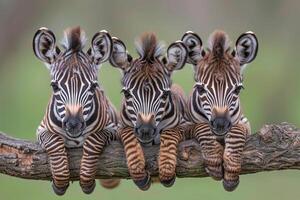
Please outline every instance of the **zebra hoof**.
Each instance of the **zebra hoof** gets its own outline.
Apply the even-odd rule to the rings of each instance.
[[[64,195],[66,191],[69,186],[69,184],[65,185],[67,186],[61,187],[57,187],[54,183],[53,181],[52,185],[53,191],[54,191],[56,195],[60,196]]]
[[[239,184],[239,179],[234,181],[229,181],[223,180],[223,186],[226,191],[231,192],[235,190]]]
[[[170,179],[166,180],[162,180],[160,181],[162,185],[166,186],[164,187],[169,187],[173,186],[174,182],[175,184],[176,176],[175,176]]]
[[[148,190],[150,188],[151,182],[151,177],[149,173],[146,174],[148,175],[144,176],[146,177],[140,180],[134,180],[134,182],[138,187],[140,189],[144,191]]]
[[[96,185],[95,180],[94,180],[92,184],[88,186],[86,185],[81,185],[82,191],[86,194],[91,194],[94,190]]]

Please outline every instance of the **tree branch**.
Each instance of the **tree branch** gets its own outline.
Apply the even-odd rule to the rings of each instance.
[[[300,169],[300,131],[295,126],[285,123],[274,125],[266,125],[256,134],[251,135],[247,140],[243,155],[242,170],[242,174],[257,173],[255,172],[289,169]],[[0,173],[27,179],[46,180],[51,180],[51,174],[46,153],[38,144],[23,140],[12,138],[4,134],[0,134]],[[207,175],[204,169],[200,148],[197,142],[193,140],[188,140],[180,143],[178,153],[177,177],[206,177]],[[97,178],[108,178],[112,177],[125,178],[130,178],[128,172],[122,146],[119,142],[112,142],[101,155],[98,164]],[[147,162],[147,168],[153,176],[158,176],[158,170],[157,159],[159,146],[145,147],[145,154]],[[82,149],[68,149],[70,165],[71,180],[78,180],[79,168]]]

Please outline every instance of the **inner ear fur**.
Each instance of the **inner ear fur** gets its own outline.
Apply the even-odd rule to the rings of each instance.
[[[54,34],[52,31],[45,27],[42,27],[38,29],[33,38],[33,50],[36,57],[42,61],[47,64],[52,64],[60,53],[60,49],[56,46],[56,39]]]
[[[123,70],[127,70],[130,65],[132,58],[127,52],[125,44],[119,39],[115,37],[112,38],[113,46],[112,53],[110,58],[109,60],[112,66],[115,67],[119,68]]]
[[[241,66],[248,63],[252,62],[256,57],[258,50],[258,41],[256,35],[252,32],[249,31],[240,35],[236,42],[236,48],[235,46],[236,51],[236,55],[239,59],[240,64]]]
[[[182,37],[181,40],[185,45],[186,46],[188,51],[188,55],[187,62],[191,64],[196,65],[203,56],[204,56],[205,52],[203,49],[202,42],[201,38],[195,33],[191,31],[187,31]]]
[[[167,65],[166,63],[167,68],[171,71],[175,70],[179,70],[183,68],[187,60],[188,55],[188,51],[186,47],[182,41],[176,41],[169,46],[167,50],[167,55],[166,60],[167,58]]]

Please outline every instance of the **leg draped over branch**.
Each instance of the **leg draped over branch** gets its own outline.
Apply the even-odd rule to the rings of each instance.
[[[266,125],[255,134],[253,134],[246,138],[246,145],[242,154],[242,158],[241,174],[247,174],[265,171],[289,169],[300,169],[300,130],[294,126],[286,123],[271,125]],[[21,178],[40,180],[51,180],[50,164],[46,152],[36,143],[10,137],[4,134],[0,134],[0,173]],[[102,179],[117,178],[130,178],[127,166],[123,147],[120,142],[116,141],[106,147],[98,159],[97,166],[96,178]],[[204,161],[202,156],[199,143],[195,140],[188,140],[180,143],[178,147],[176,171],[177,177],[208,177],[203,165]],[[158,176],[158,161],[159,145],[144,148],[146,170],[150,172],[152,176]],[[79,180],[80,176],[80,162],[82,155],[82,148],[76,149],[66,149],[69,157],[70,180]]]

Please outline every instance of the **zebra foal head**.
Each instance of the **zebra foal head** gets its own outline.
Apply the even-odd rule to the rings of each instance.
[[[171,98],[171,75],[173,71],[181,69],[185,63],[187,55],[187,50],[183,43],[180,41],[173,43],[167,48],[167,56],[163,58],[164,50],[163,45],[159,43],[155,34],[151,33],[145,33],[136,41],[136,47],[139,57],[134,59],[126,52],[126,47],[122,41],[116,38],[113,38],[113,49],[110,61],[113,66],[121,69],[123,73],[121,83],[123,87],[122,91],[124,95],[123,106],[121,113],[121,117],[123,124],[133,127],[136,135],[140,142],[148,145],[158,138],[159,140],[159,133],[165,125],[163,119],[167,113],[172,113]]]
[[[238,123],[242,114],[240,104],[239,94],[243,87],[243,71],[246,65],[255,59],[258,48],[258,42],[255,34],[251,32],[247,32],[241,35],[236,42],[235,48],[230,48],[227,34],[222,31],[216,31],[212,33],[208,42],[208,48],[204,51],[200,37],[196,34],[192,32],[188,32],[183,35],[182,40],[185,44],[189,53],[188,62],[194,65],[194,69],[195,73],[194,78],[196,82],[194,86],[191,98],[191,113],[194,119],[200,119],[209,121],[212,131],[217,135],[223,135],[227,133],[234,124]]]
[[[63,48],[62,52],[56,44],[56,39],[54,33],[50,30],[43,27],[38,30],[34,36],[33,41],[33,49],[37,58],[44,62],[47,68],[49,69],[51,78],[52,96],[53,100],[51,109],[54,116],[53,119],[57,120],[65,130],[69,137],[76,137],[81,134],[86,126],[86,121],[93,117],[93,112],[95,109],[95,101],[97,101],[95,94],[99,88],[97,80],[98,69],[100,64],[108,59],[111,53],[111,47],[112,41],[110,35],[105,31],[101,31],[95,34],[91,42],[91,46],[86,53],[83,49],[86,41],[85,32],[79,27],[65,29],[64,36],[62,43]]]

